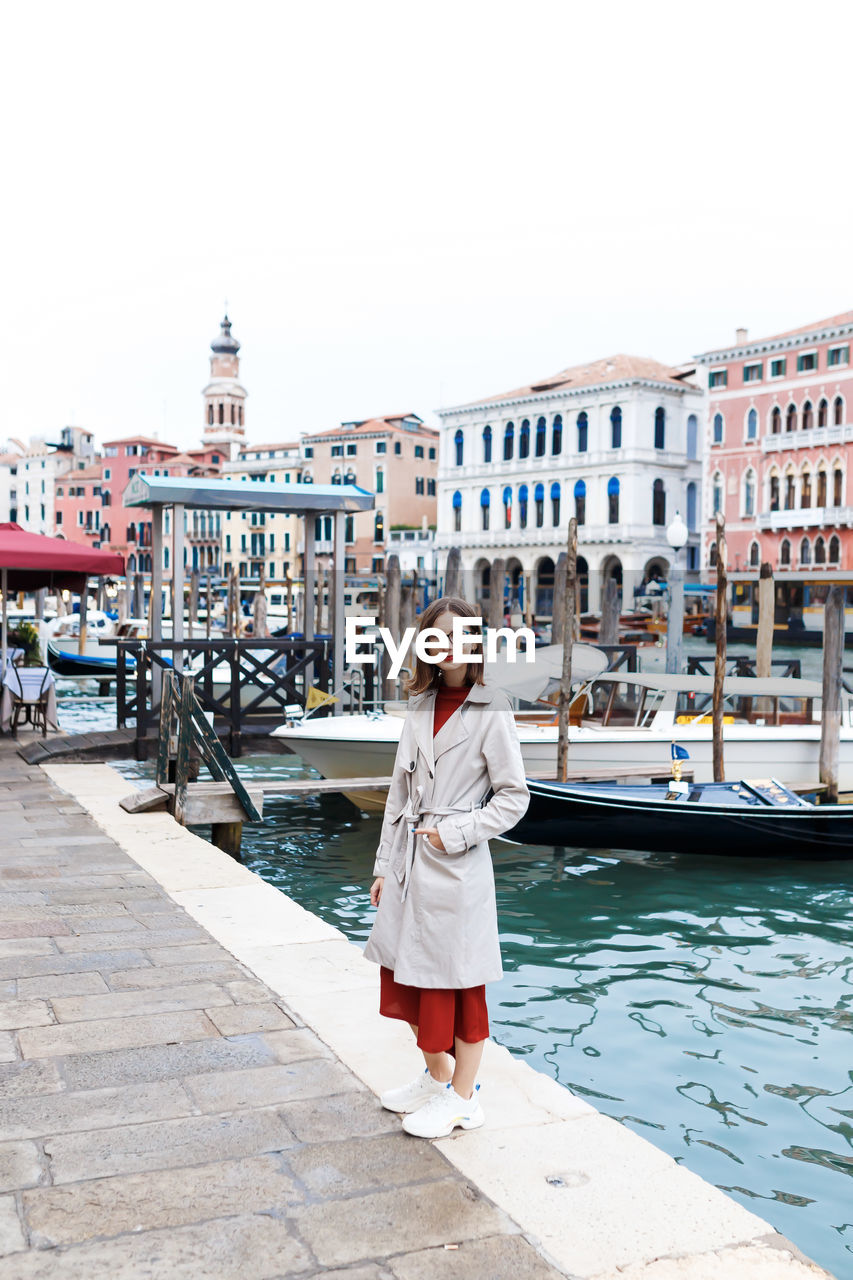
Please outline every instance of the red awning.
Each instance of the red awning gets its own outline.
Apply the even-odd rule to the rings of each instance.
[[[8,587],[10,591],[36,590],[44,587],[77,590],[81,590],[87,577],[93,576],[123,577],[125,572],[124,560],[120,555],[98,549],[89,548],[65,539],[40,535],[25,531],[18,523],[0,523],[0,569],[8,570]]]

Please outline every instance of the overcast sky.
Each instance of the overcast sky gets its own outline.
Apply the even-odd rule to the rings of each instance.
[[[49,2],[6,7],[4,22],[0,308],[1,436],[54,435],[67,422],[88,426],[102,439],[143,430],[188,446],[199,438],[209,352],[226,300],[241,351],[250,438],[283,441],[352,418],[412,410],[429,420],[435,409],[511,388],[583,360],[623,351],[675,362],[729,341],[740,324],[757,337],[853,308],[849,79],[853,6],[846,2],[774,0],[624,3],[447,0],[309,4],[175,0],[138,4]]]

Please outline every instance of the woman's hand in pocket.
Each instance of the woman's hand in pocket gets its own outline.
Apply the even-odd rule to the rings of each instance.
[[[438,828],[416,828],[414,834],[423,836],[434,849],[439,852],[447,852],[437,829]]]
[[[371,906],[378,907],[381,897],[384,885],[384,877],[377,877],[374,881],[370,891]]]

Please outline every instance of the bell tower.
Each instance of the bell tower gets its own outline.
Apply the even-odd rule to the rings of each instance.
[[[224,459],[232,460],[245,440],[245,401],[248,394],[239,381],[239,356],[240,344],[231,333],[231,323],[226,313],[221,323],[220,332],[211,343],[210,380],[203,390],[204,404],[204,417],[203,444],[221,445]]]

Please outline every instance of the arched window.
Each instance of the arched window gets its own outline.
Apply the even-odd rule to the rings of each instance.
[[[785,510],[793,510],[796,505],[796,483],[794,474],[790,472],[785,475]]]
[[[796,430],[797,420],[797,411],[794,403],[790,403],[786,411],[785,428],[786,432],[792,432]]]
[[[750,545],[749,554],[749,561],[750,567],[758,567],[760,562],[760,548],[757,541],[752,541]]]
[[[552,446],[551,451],[553,455],[559,455],[562,451],[562,441],[563,423],[561,414],[556,414],[553,421],[552,430]]]
[[[780,434],[782,427],[782,416],[780,407],[777,404],[773,409],[771,415],[771,434]]]
[[[344,482],[347,485],[356,485],[356,475],[352,470],[348,470],[345,475]],[[379,491],[382,491],[380,487]],[[381,475],[381,468],[380,473]]]
[[[585,453],[588,449],[588,416],[586,411],[581,411],[578,415],[577,421],[578,453]]]
[[[480,498],[481,516],[481,526],[484,531],[488,531],[490,524],[490,492],[488,488],[484,488],[481,492]]]
[[[697,527],[697,488],[696,483],[691,481],[687,486],[686,497],[686,522],[688,531],[695,531]]]
[[[834,425],[842,425],[844,417],[844,404],[841,396],[837,396],[834,401],[834,412],[833,416],[834,420]]]
[[[709,565],[712,569],[717,565],[717,549],[716,542],[714,541],[710,543],[709,554]]]
[[[559,482],[554,481],[551,485],[550,495],[552,506],[552,525],[555,527],[559,526],[560,522],[561,487]]]
[[[611,429],[611,448],[616,449],[621,448],[622,442],[622,412],[621,407],[615,406],[611,411],[610,417]]]
[[[137,561],[135,555],[131,554],[128,558],[127,567],[128,573],[132,574],[136,572]]]
[[[218,406],[218,422],[220,425],[224,424],[224,403],[220,402]]]
[[[530,424],[528,419],[524,419],[521,424],[519,434],[519,459],[524,459],[528,457],[530,452]]]
[[[801,540],[799,557],[801,565],[806,566],[811,564],[811,548],[810,543],[807,537],[805,537]]]
[[[483,463],[490,463],[492,459],[492,429],[490,425],[486,425],[483,430],[482,436],[483,448]]]
[[[575,511],[576,520],[579,526],[585,523],[586,486],[583,480],[579,478],[574,487]]]
[[[812,496],[811,487],[811,474],[808,469],[804,469],[801,476],[800,499],[800,507],[804,509],[811,507]]]
[[[663,480],[659,478],[653,482],[652,495],[652,521],[654,525],[663,526],[666,522],[666,514],[665,510],[666,504],[664,485]]]
[[[457,490],[453,494],[452,499],[453,521],[454,532],[461,531],[462,509],[462,497],[461,492]],[[376,516],[377,521],[381,519],[381,515]],[[381,539],[375,538],[376,542]]]
[[[503,490],[502,499],[504,510],[505,528],[509,529],[511,527],[512,507],[512,490],[510,486],[506,486]]]
[[[341,473],[337,468],[333,473],[331,477],[331,483],[334,485],[341,485],[343,482]]]
[[[462,429],[458,429],[454,435],[455,455],[455,463],[458,467],[463,465],[464,443],[464,437]]]
[[[537,420],[535,439],[535,457],[542,457],[546,455],[547,437],[547,427],[544,415]]]
[[[713,520],[717,512],[723,513],[724,500],[723,487],[723,479],[721,473],[717,472],[713,475],[712,486],[712,505],[711,516]]]
[[[816,506],[822,508],[826,506],[827,496],[827,474],[825,469],[822,465],[817,474]]]
[[[608,522],[616,525],[619,521],[619,500],[620,486],[618,478],[612,476],[608,481],[607,485],[608,507]]]
[[[688,459],[696,459],[698,456],[698,422],[696,414],[689,414],[687,421],[687,453]]]
[[[830,539],[829,546],[829,564],[840,564],[840,541],[837,535],[833,535]]]
[[[654,426],[654,447],[657,449],[665,449],[665,409],[660,405],[655,411]]]
[[[843,486],[843,473],[840,466],[836,466],[833,471],[833,506],[838,507],[842,506]]]
[[[818,536],[815,542],[814,553],[814,561],[816,565],[821,565],[826,563],[826,546],[823,536]]]
[[[758,432],[758,415],[755,408],[751,408],[748,413],[747,418],[747,427],[746,434],[747,440],[756,440]]]
[[[519,523],[519,527],[524,530],[527,527],[528,515],[528,487],[525,483],[519,486],[518,495]]]
[[[514,445],[514,423],[508,422],[505,427],[504,440],[504,447],[503,456],[505,461],[513,459]]]
[[[770,511],[778,511],[780,508],[780,479],[778,473],[774,473],[770,475],[769,496],[769,507]]]
[[[208,425],[213,425],[214,421],[214,412],[213,405],[209,403],[208,408]]]
[[[722,414],[718,412],[714,415],[713,422],[713,431],[712,438],[713,444],[722,444],[724,440],[724,419]]]
[[[535,487],[534,492],[535,514],[535,519],[536,527],[540,528],[544,526],[544,484],[538,483]]]
[[[755,483],[756,481],[755,472],[750,468],[745,475],[744,484],[744,515],[751,518],[755,513]]]
[[[232,401],[230,408],[230,415],[231,425],[236,425],[236,406]]]
[[[244,423],[243,414],[243,408],[242,403],[238,409],[238,424],[242,427]]]
[[[801,429],[806,430],[811,430],[814,425],[814,419],[812,402],[807,400],[803,403],[801,422]]]
[[[384,543],[385,529],[385,518],[383,512],[377,512],[374,521],[374,542],[380,543]]]
[[[780,546],[779,561],[781,566],[790,566],[791,560],[791,545],[789,539],[784,539]]]
[[[828,426],[828,411],[829,407],[826,398],[822,398],[819,403],[818,408],[818,417],[817,424],[819,428]]]

